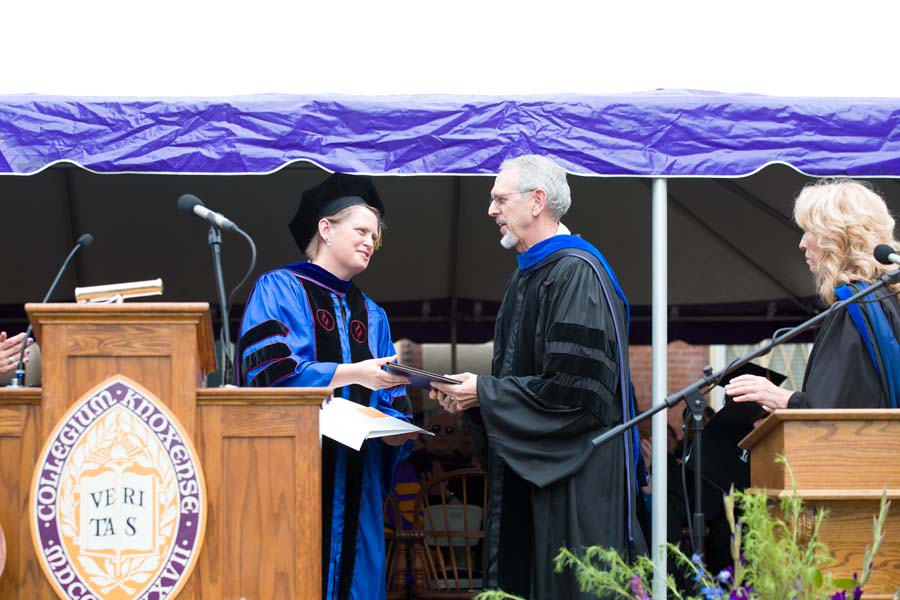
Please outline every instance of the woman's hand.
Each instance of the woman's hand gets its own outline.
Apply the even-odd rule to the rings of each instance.
[[[731,396],[735,402],[755,402],[769,412],[778,409],[786,408],[793,391],[778,387],[766,378],[753,375],[742,375],[732,379],[724,388],[727,395]]]
[[[356,363],[340,364],[337,368],[329,386],[336,388],[352,384],[358,384],[372,390],[376,390],[405,385],[411,383],[408,378],[385,371],[382,367],[386,364],[397,360],[397,355],[387,357],[371,359]]]
[[[432,388],[429,392],[429,397],[438,401],[444,410],[450,413],[460,412],[479,405],[479,401],[477,393],[477,375],[468,372],[460,374],[447,375],[447,377],[461,381],[461,384],[450,384],[431,381]]]
[[[412,432],[414,433],[398,434],[388,436],[384,436],[381,438],[385,444],[392,446],[399,446],[403,445],[406,441],[413,440],[418,436],[418,433]]]
[[[24,332],[8,338],[6,332],[0,332],[0,375],[5,374],[15,369],[17,365],[22,342],[25,336]],[[25,361],[27,363],[30,350],[26,350]],[[29,339],[29,345],[33,343],[33,339]]]

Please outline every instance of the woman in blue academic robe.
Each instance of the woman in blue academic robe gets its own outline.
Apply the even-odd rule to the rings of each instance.
[[[385,311],[353,285],[352,278],[366,269],[380,241],[383,206],[370,179],[336,173],[302,195],[300,207],[289,228],[310,260],[267,272],[258,279],[248,301],[241,326],[239,374],[243,385],[324,387],[335,388],[335,395],[378,410],[391,416],[409,420],[411,409],[403,387],[408,380],[383,370],[383,365],[396,359]],[[359,453],[327,438],[322,438],[322,590],[326,600],[371,600],[385,597],[385,564],[382,499],[390,490],[396,465],[410,452],[409,435],[366,440]]]

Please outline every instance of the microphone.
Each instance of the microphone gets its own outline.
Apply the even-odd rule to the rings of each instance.
[[[886,244],[879,244],[874,251],[874,256],[878,262],[887,265],[893,264],[900,265],[900,254],[890,246]]]
[[[178,208],[183,212],[197,216],[222,229],[236,232],[241,231],[236,224],[221,214],[207,209],[199,198],[191,194],[183,194],[177,201]]]
[[[94,240],[93,236],[88,233],[81,235],[65,260],[58,272],[42,302],[47,303],[71,260],[80,248],[90,246]],[[26,374],[25,370],[24,357],[33,326],[29,323],[20,351],[18,364],[15,373],[15,377],[11,383],[11,387],[24,387]]]
[[[212,253],[214,274],[219,298],[220,314],[222,322],[221,333],[221,354],[222,386],[229,385],[234,372],[229,327],[228,309],[229,303],[234,294],[248,278],[255,266],[256,260],[256,247],[251,237],[223,215],[207,209],[199,198],[191,194],[183,194],[178,198],[177,205],[179,210],[186,213],[195,215],[211,223],[208,236],[209,245]],[[246,239],[251,248],[251,261],[250,268],[228,297],[225,294],[224,279],[222,270],[221,251],[222,239],[220,229],[224,229],[237,233]]]

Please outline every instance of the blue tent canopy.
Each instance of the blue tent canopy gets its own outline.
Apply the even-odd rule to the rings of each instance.
[[[98,173],[165,173],[260,174],[273,172],[294,161],[308,161],[331,171],[402,175],[495,173],[505,157],[536,151],[557,158],[572,174],[651,177],[742,177],[780,161],[808,175],[900,176],[900,99],[870,98],[792,98],[665,90],[630,95],[530,97],[442,96],[321,97],[272,95],[211,99],[72,98],[49,96],[0,96],[0,173],[29,175],[64,160]]]
[[[25,95],[0,97],[0,204],[6,228],[0,239],[0,252],[23,266],[8,272],[0,289],[0,316],[11,330],[23,321],[22,303],[43,297],[53,271],[81,233],[90,231],[97,240],[64,278],[54,299],[70,300],[73,287],[162,277],[167,301],[216,300],[203,224],[175,211],[176,197],[192,192],[242,226],[259,244],[258,273],[300,258],[287,229],[301,190],[322,180],[325,170],[372,174],[388,207],[386,245],[360,279],[361,286],[388,309],[397,332],[421,341],[488,340],[493,316],[514,261],[497,243],[496,226],[485,214],[492,178],[505,158],[531,152],[553,156],[569,170],[574,202],[564,222],[600,248],[614,266],[634,309],[632,341],[648,341],[651,298],[651,211],[649,178],[668,177],[668,318],[670,337],[694,341],[754,341],[812,312],[813,282],[796,246],[800,233],[791,221],[791,200],[811,176],[854,176],[874,179],[892,207],[900,207],[900,184],[875,178],[900,177],[900,99],[790,98],[683,91],[658,91],[631,95],[494,98],[485,96],[249,96],[229,98],[96,98]],[[247,268],[241,241],[226,239],[225,280],[233,285]],[[235,320],[248,289],[236,295]]]

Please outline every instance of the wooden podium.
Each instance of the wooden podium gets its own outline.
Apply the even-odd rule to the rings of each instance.
[[[179,599],[257,598],[278,599],[321,597],[320,448],[318,432],[318,408],[332,390],[317,388],[200,388],[204,376],[215,369],[211,323],[207,303],[135,303],[110,305],[34,304],[25,305],[43,354],[42,388],[0,388],[0,524],[6,536],[7,561],[0,579],[0,599],[56,599],[40,567],[33,548],[29,526],[29,484],[44,441],[71,404],[106,378],[119,373],[140,383],[169,407],[193,440],[205,472],[208,500],[208,522],[199,560]]]
[[[885,487],[892,505],[884,530],[885,540],[875,561],[875,569],[865,589],[865,598],[891,598],[900,586],[900,449],[900,410],[781,410],[774,413],[739,444],[751,452],[751,487],[766,490],[774,499],[793,493],[790,475],[784,465],[774,463],[777,455],[784,455],[794,477],[796,487],[807,509],[825,508],[829,511],[820,531],[820,540],[828,544],[836,560],[831,571],[837,577],[850,577],[861,570],[865,548],[873,541],[873,519],[878,513],[882,491]]]

